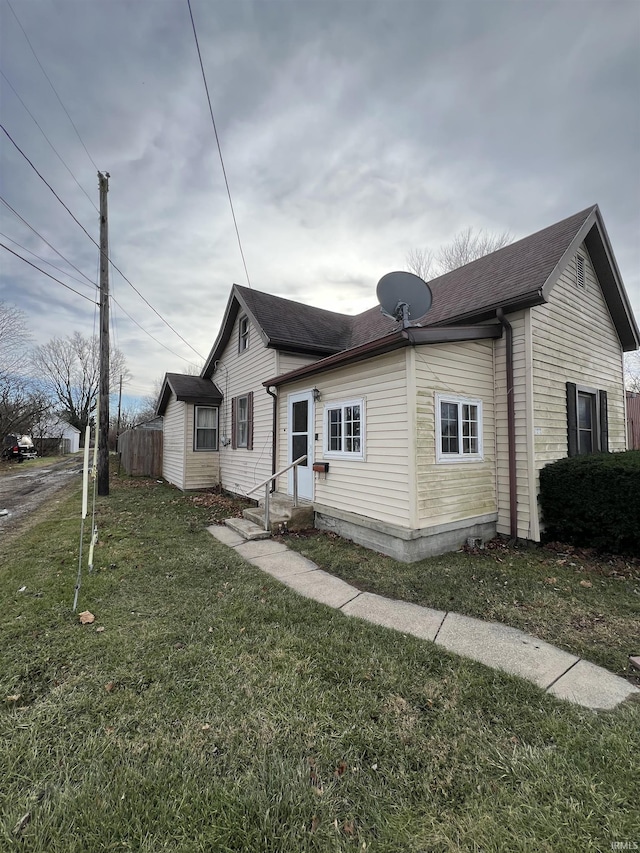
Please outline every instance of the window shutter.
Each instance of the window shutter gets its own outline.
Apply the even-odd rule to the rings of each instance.
[[[234,396],[231,401],[231,439],[232,449],[237,449],[236,419],[237,400]]]
[[[578,434],[577,411],[577,390],[576,383],[566,382],[567,408],[568,440],[568,456],[571,457],[578,454]]]
[[[253,447],[253,392],[249,392],[247,396],[247,422],[247,449],[252,451]]]
[[[607,396],[607,392],[603,390],[598,390],[599,406],[599,418],[600,436],[599,449],[604,452],[609,452],[608,431],[608,419]]]

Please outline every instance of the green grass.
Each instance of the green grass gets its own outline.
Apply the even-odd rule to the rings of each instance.
[[[223,511],[220,504],[207,508],[157,482],[114,479],[110,496],[99,501],[99,540],[92,574],[84,573],[78,610],[91,610],[97,621],[83,627],[71,611],[78,556],[78,491],[0,555],[0,701],[0,849],[73,853],[81,851],[333,851],[577,851],[610,849],[611,842],[637,839],[638,758],[634,746],[640,721],[640,704],[627,702],[613,712],[597,714],[553,699],[529,684],[446,653],[430,644],[352,619],[296,595],[219,544],[202,528]],[[13,830],[24,815],[30,815],[21,831]]]
[[[550,549],[531,546],[511,547],[498,539],[482,550],[452,553],[410,564],[398,562],[329,533],[310,531],[302,534],[291,534],[286,540],[287,544],[326,570],[363,590],[443,610],[507,624],[525,631],[621,675],[625,675],[629,653],[640,654],[640,560],[616,557],[599,557],[593,552],[557,545]]]

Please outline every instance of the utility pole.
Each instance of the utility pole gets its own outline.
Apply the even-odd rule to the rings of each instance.
[[[97,486],[99,496],[109,496],[109,453],[108,442],[109,420],[109,283],[108,256],[108,219],[107,200],[109,173],[98,173],[100,196],[100,331],[99,340],[100,356],[99,417],[97,438],[98,442]]]

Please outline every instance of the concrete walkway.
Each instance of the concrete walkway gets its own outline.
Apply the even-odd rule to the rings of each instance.
[[[640,690],[621,677],[514,628],[387,598],[360,590],[320,569],[313,563],[280,542],[271,540],[247,541],[228,527],[215,525],[208,528],[209,532],[222,543],[232,548],[246,560],[302,595],[364,620],[430,641],[448,650],[496,669],[519,676],[534,683],[554,696],[592,709],[610,710],[631,695],[640,696]]]

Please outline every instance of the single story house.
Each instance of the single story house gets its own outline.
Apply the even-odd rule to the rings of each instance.
[[[564,456],[601,450],[620,451],[627,447],[622,355],[640,346],[640,335],[598,207],[594,206],[431,281],[433,307],[418,323],[406,329],[374,308],[353,317],[233,285],[220,330],[199,377],[166,374],[156,411],[164,417],[163,477],[183,490],[215,486],[241,495],[306,453],[307,460],[299,469],[299,495],[314,505],[316,524],[387,554],[409,561],[460,547],[468,538],[490,538],[497,533],[539,541],[538,472],[544,465]],[[292,494],[292,473],[278,478],[277,492]]]

